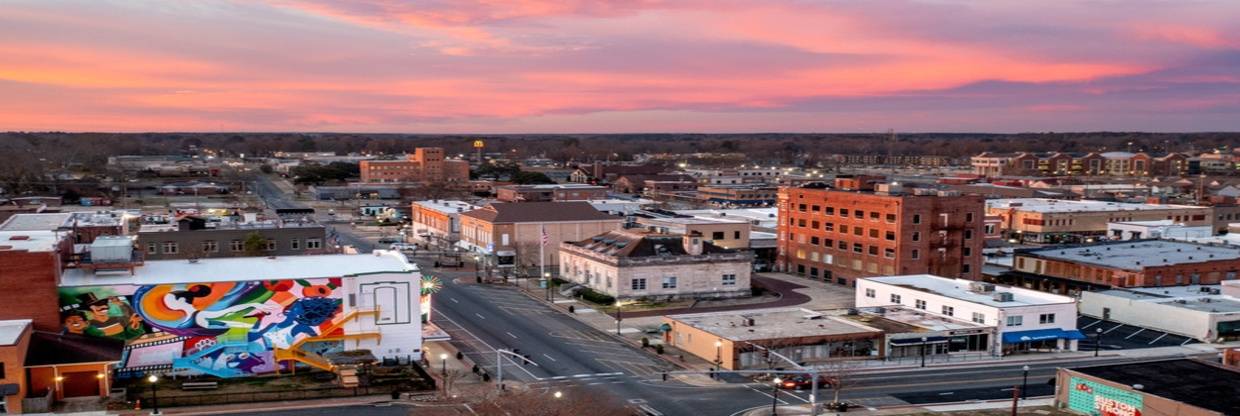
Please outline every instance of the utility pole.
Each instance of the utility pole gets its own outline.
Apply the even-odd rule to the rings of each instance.
[[[1021,393],[1021,390],[1019,386],[1013,386],[1013,392],[1011,412],[1011,416],[1017,416],[1018,401]]]

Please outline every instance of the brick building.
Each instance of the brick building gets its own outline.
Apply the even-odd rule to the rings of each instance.
[[[279,255],[325,254],[334,250],[327,246],[326,227],[312,221],[281,220],[246,222],[212,223],[201,217],[185,216],[170,224],[145,224],[137,234],[137,244],[148,260],[233,257],[248,256],[259,254],[264,256]],[[251,234],[258,234],[265,242],[260,253],[247,252],[245,242]]]
[[[1220,284],[1221,280],[1235,280],[1240,269],[1240,253],[1234,247],[1165,240],[1144,240],[1140,241],[1125,241],[1069,247],[1056,247],[1017,251],[1014,256],[1012,280],[1019,284],[1041,290],[1062,293],[1072,293],[1076,291],[1112,287],[1146,287]]]
[[[599,199],[607,199],[607,187],[583,184],[540,184],[536,185],[508,185],[496,187],[496,199],[503,202],[538,202],[561,201],[581,201]]]
[[[73,239],[70,234],[51,231],[0,231],[0,299],[0,320],[19,319],[31,319],[34,329],[56,331],[62,327],[58,307],[54,301],[58,295],[57,288],[63,264],[68,260],[73,248]]]
[[[697,187],[697,198],[703,203],[719,207],[736,207],[769,206],[775,202],[778,189],[775,185],[757,184],[715,185],[705,185]]]
[[[469,167],[467,161],[454,159],[446,159],[442,148],[433,147],[431,148],[418,148],[404,159],[390,160],[364,160],[358,163],[362,183],[413,183],[417,182],[450,185],[463,185],[469,182]]]
[[[1001,230],[1007,235],[1025,242],[1050,243],[1080,242],[1091,237],[1100,237],[1106,234],[1108,223],[1121,222],[1170,220],[1189,226],[1212,225],[1212,208],[1182,205],[1129,203],[1089,200],[1063,200],[1039,198],[987,199],[986,204],[987,215],[1000,218]]]
[[[460,240],[457,245],[487,258],[483,261],[501,268],[509,268],[515,266],[537,266],[539,262],[539,247],[546,232],[546,242],[543,249],[547,266],[558,264],[558,246],[565,241],[579,241],[609,231],[621,228],[624,219],[601,212],[585,201],[561,202],[492,203],[482,208],[460,214]]]
[[[876,190],[873,177],[842,177],[836,179],[834,187],[826,186],[781,188],[779,194],[778,257],[777,268],[813,279],[852,285],[858,277],[905,274],[931,274],[976,280],[981,278],[984,215],[982,197],[915,189],[903,189],[897,185],[880,185]]]
[[[431,246],[435,246],[443,244],[454,244],[459,238],[461,213],[478,209],[479,207],[462,201],[450,200],[430,200],[426,201],[414,201],[411,206],[411,223],[412,231],[418,240]]]
[[[621,299],[730,298],[750,296],[750,281],[752,254],[720,247],[705,241],[699,233],[683,234],[670,234],[629,229],[611,231],[579,241],[562,243],[558,246],[561,276],[567,280],[585,285],[596,291]]]

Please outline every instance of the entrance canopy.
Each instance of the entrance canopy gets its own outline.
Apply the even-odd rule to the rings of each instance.
[[[1052,328],[1048,329],[1032,330],[1025,331],[1007,332],[1002,335],[1003,343],[1007,344],[1011,344],[1059,339],[1082,340],[1087,338],[1078,330],[1065,330],[1057,328]]]

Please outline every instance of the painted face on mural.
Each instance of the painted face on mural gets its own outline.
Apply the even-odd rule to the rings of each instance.
[[[74,334],[83,334],[88,327],[86,320],[82,315],[75,313],[67,315],[64,319],[64,326],[67,331]]]

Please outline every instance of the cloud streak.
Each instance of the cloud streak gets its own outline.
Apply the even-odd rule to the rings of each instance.
[[[1240,25],[1222,17],[1240,15],[1240,4],[1200,0],[1188,8],[1157,1],[1056,3],[881,0],[862,2],[739,1],[385,1],[271,0],[267,2],[111,2],[26,0],[9,2],[0,21],[0,113],[0,130],[120,131],[201,130],[426,132],[839,131],[1006,131],[1091,129],[1234,130],[1240,127]]]

